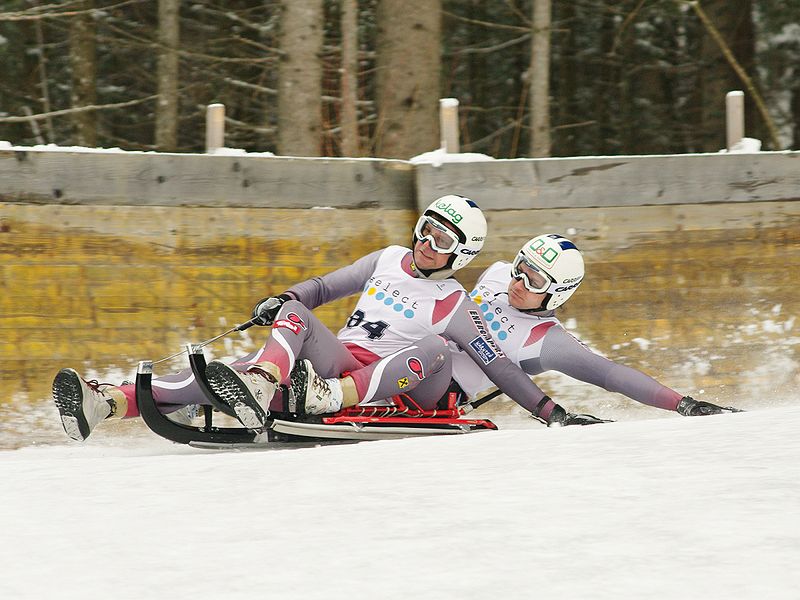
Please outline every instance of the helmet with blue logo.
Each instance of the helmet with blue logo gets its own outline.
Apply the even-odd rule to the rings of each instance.
[[[421,240],[428,240],[435,251],[450,256],[445,266],[438,269],[416,269],[421,277],[431,279],[444,279],[452,276],[455,271],[464,267],[475,258],[483,247],[487,231],[487,224],[484,216],[477,204],[468,198],[458,195],[447,195],[439,198],[429,205],[419,219],[414,229],[412,246]]]
[[[583,256],[574,243],[558,234],[544,234],[533,238],[523,245],[512,264],[512,276],[524,281],[527,289],[535,293],[546,293],[547,295],[538,310],[552,310],[564,304],[580,285],[585,275]]]

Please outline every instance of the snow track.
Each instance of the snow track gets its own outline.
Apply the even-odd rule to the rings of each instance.
[[[0,505],[4,517],[0,561],[6,567],[0,582],[1,598],[139,598],[153,595],[171,598],[437,598],[796,598],[800,580],[796,566],[800,560],[800,406],[710,417],[637,420],[582,428],[507,430],[467,436],[414,439],[257,452],[199,450],[139,436],[109,447],[105,428],[86,442],[0,452]]]

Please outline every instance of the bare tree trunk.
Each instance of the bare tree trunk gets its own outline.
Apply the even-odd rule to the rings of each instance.
[[[441,51],[441,0],[380,0],[377,9],[378,38],[377,43],[377,86],[378,122],[376,130],[376,155],[383,157],[404,159],[437,148],[439,144],[438,103],[440,91]]]
[[[180,31],[179,16],[180,0],[158,0],[158,17],[159,21],[158,38],[158,62],[157,81],[159,99],[157,104],[155,130],[155,144],[158,150],[165,151],[173,151],[177,149],[178,141],[178,115],[179,99],[178,94],[179,72],[179,60],[178,49],[180,41]]]
[[[531,119],[530,156],[535,157],[549,157],[551,152],[550,119],[550,87],[549,83],[550,73],[550,43],[552,11],[552,0],[533,0],[532,15],[533,28],[531,49],[529,106]]]
[[[700,77],[703,103],[702,110],[702,150],[713,152],[725,147],[725,96],[728,91],[742,88],[743,84],[724,56],[717,43],[706,30],[702,44],[702,60],[703,66]],[[752,8],[752,0],[707,0],[701,4],[708,17],[719,32],[744,70],[753,78],[754,74],[754,48]],[[745,102],[746,110],[746,135],[754,136],[754,101]]]
[[[94,19],[91,13],[82,13],[70,18],[69,39],[71,74],[71,107],[79,107],[96,104],[96,28]],[[72,118],[75,130],[75,143],[79,145],[93,147],[97,145],[97,137],[96,114],[93,110],[75,113]],[[94,9],[94,0],[82,0],[75,8],[83,11]]]
[[[595,111],[598,133],[597,140],[593,145],[602,155],[620,154],[620,145],[617,137],[619,85],[620,76],[619,71],[619,59],[611,53],[615,40],[618,27],[614,14],[609,11],[601,15],[597,24],[600,31],[601,62],[598,71],[598,84],[594,86],[595,102]]]
[[[39,82],[41,90],[41,94],[42,112],[47,113],[51,112],[51,105],[49,93],[49,82],[47,64],[47,56],[44,45],[44,38],[41,20],[37,19],[34,23],[34,27],[39,60]],[[56,141],[52,119],[49,117],[45,119],[45,125],[48,141],[53,144]]]
[[[323,0],[283,0],[282,4],[280,41],[281,57],[279,69],[278,120],[278,133],[277,150],[282,155],[319,156],[322,127],[322,68],[320,56],[323,39]]]
[[[793,128],[792,143],[790,147],[795,150],[800,149],[800,85],[796,85],[792,91],[790,107],[792,118]]]
[[[358,68],[358,5],[357,0],[342,0],[341,21],[342,48],[341,69],[341,94],[342,98],[341,113],[341,152],[343,156],[359,156],[359,136],[357,116],[358,82],[357,78]]]
[[[670,141],[677,136],[675,129],[664,125],[675,119],[670,112],[673,102],[673,93],[661,57],[666,50],[665,42],[654,34],[650,34],[648,43],[643,43],[634,23],[649,26],[649,31],[670,30],[670,24],[665,16],[634,11],[628,14],[628,28],[616,36],[615,51],[622,67],[620,71],[618,138],[625,154],[649,154],[676,152]]]
[[[573,124],[576,119],[576,99],[578,86],[579,70],[576,65],[577,61],[573,50],[576,38],[575,29],[576,13],[574,3],[570,0],[564,0],[556,5],[560,13],[559,26],[562,30],[556,38],[559,60],[556,80],[557,98],[554,108],[556,112],[556,124],[561,126]],[[555,149],[556,154],[562,156],[573,156],[576,152],[575,134],[573,128],[569,127],[561,130],[557,129],[553,132],[555,140],[551,144]]]

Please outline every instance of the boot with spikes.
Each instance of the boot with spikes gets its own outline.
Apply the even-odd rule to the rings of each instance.
[[[121,418],[127,413],[127,400],[124,394],[116,387],[110,384],[102,384],[95,380],[88,381],[81,378],[75,370],[67,368],[60,371],[54,379],[52,389],[55,404],[59,412],[62,425],[67,435],[74,440],[83,442],[100,422],[108,418]]]

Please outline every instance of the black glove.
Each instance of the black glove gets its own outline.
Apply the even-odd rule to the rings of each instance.
[[[742,410],[732,407],[723,407],[707,402],[695,400],[691,397],[685,396],[680,401],[676,409],[678,413],[684,416],[701,416],[725,413],[742,412]]]
[[[598,418],[592,415],[586,414],[576,414],[567,412],[562,406],[556,404],[550,415],[546,421],[540,418],[539,419],[546,423],[548,427],[558,427],[576,425],[589,425],[603,423],[613,421]]]
[[[564,426],[575,425],[589,425],[612,422],[612,420],[602,419],[589,414],[581,413],[570,413],[568,412],[565,420],[562,425]]]
[[[563,425],[567,417],[567,413],[565,409],[560,405],[556,404],[550,414],[547,420],[543,420],[548,427],[558,427]],[[544,399],[549,399],[546,395]]]
[[[256,325],[265,326],[272,325],[280,309],[285,301],[293,299],[285,294],[278,295],[280,296],[264,298],[257,303],[252,312],[252,319]]]

